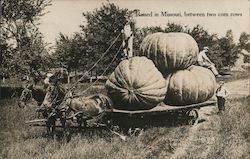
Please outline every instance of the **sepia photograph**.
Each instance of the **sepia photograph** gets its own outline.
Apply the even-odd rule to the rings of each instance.
[[[0,159],[187,159],[250,159],[250,22],[250,0],[91,0],[0,0],[0,7]]]

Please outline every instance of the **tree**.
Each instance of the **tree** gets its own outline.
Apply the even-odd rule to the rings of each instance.
[[[5,40],[1,37],[0,38],[0,77],[4,77],[8,76],[8,72],[7,67],[8,69],[8,63],[5,61],[10,58],[10,52],[9,48],[10,48]]]
[[[226,36],[220,39],[219,38],[219,43],[223,51],[224,51],[222,55],[223,60],[222,62],[224,66],[229,66],[229,68],[234,65],[235,62],[237,58],[237,49],[236,45],[233,40],[233,35],[232,30],[228,30],[226,33]]]
[[[173,23],[168,23],[165,29],[164,28],[164,32],[168,33],[169,32],[185,32],[185,30],[182,25],[177,24]]]
[[[58,40],[56,40],[56,47],[55,56],[58,61],[59,59],[59,63],[57,65],[60,67],[65,67],[69,73],[73,71],[80,70],[85,70],[87,69],[86,65],[88,65],[89,60],[87,59],[91,57],[89,57],[86,51],[86,41],[80,33],[76,33],[73,37],[70,37],[61,33],[60,32]]]
[[[214,40],[213,42],[212,40],[212,45],[211,45],[207,54],[207,55],[210,59],[215,65],[218,68],[220,68],[224,67],[222,53],[223,55],[225,51],[222,49],[218,42],[218,40]]]
[[[242,32],[240,36],[238,46],[237,46],[239,50],[245,49],[246,50],[249,52],[250,52],[250,35],[245,32]],[[245,62],[250,62],[250,57],[245,56],[244,61]]]
[[[242,32],[239,38],[239,42],[238,47],[241,49],[248,49],[247,46],[248,43],[250,43],[250,34],[245,33],[247,32]]]
[[[201,26],[199,24],[191,29],[187,28],[186,31],[189,34],[196,40],[197,43],[200,51],[201,49],[202,51],[203,47],[208,46],[209,48],[207,55],[211,61],[215,64],[217,68],[220,68],[224,66],[223,60],[223,56],[222,55],[224,54],[225,50],[222,49],[220,43],[219,45],[219,40],[216,34],[211,34]]]
[[[200,25],[198,25],[196,26],[191,29],[187,29],[187,31],[186,32],[192,36],[196,41],[198,44],[198,46],[200,50],[205,46],[211,47],[214,43],[215,40],[216,42],[217,36],[216,34],[209,34],[207,30],[206,30]]]
[[[92,63],[92,65],[98,60],[109,47],[113,44],[113,45],[109,50],[107,54],[98,64],[95,70],[97,72],[103,72],[111,62],[116,53],[118,52],[122,42],[121,36],[116,40],[114,44],[113,43],[115,39],[119,36],[126,22],[126,17],[132,14],[126,9],[121,9],[117,6],[112,3],[106,3],[101,8],[97,9],[92,12],[87,12],[83,14],[87,21],[87,25],[81,25],[82,31],[86,38],[87,48],[87,54],[90,55],[89,59]],[[121,56],[118,56],[107,72],[108,73],[114,70],[119,61]],[[121,48],[120,52],[123,50]]]
[[[43,55],[41,54],[46,54],[47,52],[45,49],[46,44],[44,43],[42,34],[39,31],[38,27],[39,23],[38,22],[39,18],[45,14],[44,11],[45,8],[50,5],[51,1],[49,0],[2,0],[1,3],[1,24],[0,22],[1,30],[0,35],[3,39],[3,43],[7,43],[8,49],[8,56],[2,54],[5,59],[3,64],[7,69],[12,70],[9,72],[18,73],[28,72],[32,75],[34,72],[39,74],[39,68],[43,65],[37,65],[42,61],[40,61]]]

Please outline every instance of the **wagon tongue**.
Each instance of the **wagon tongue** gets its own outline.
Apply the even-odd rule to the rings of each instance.
[[[110,129],[110,131],[114,134],[118,136],[124,141],[126,141],[126,136],[119,133]]]

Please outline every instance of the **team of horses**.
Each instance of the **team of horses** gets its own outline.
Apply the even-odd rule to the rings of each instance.
[[[65,90],[64,88],[53,85],[48,86],[46,89],[36,87],[31,84],[26,85],[21,94],[18,104],[20,108],[24,108],[28,101],[33,98],[37,103],[38,107],[37,112],[41,112],[43,118],[47,119],[46,123],[47,129],[47,134],[54,135],[56,124],[56,120],[60,120],[62,127],[67,134],[70,124],[66,121],[76,119],[80,130],[83,124],[86,126],[86,121],[90,118],[94,118],[101,115],[107,109],[112,108],[112,103],[111,99],[107,96],[102,94],[97,94],[89,96],[75,95],[70,91]]]

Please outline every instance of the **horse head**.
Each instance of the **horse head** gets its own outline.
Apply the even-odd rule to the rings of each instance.
[[[66,93],[64,89],[58,86],[50,85],[46,90],[46,94],[42,103],[41,106],[45,108],[53,108],[58,105],[63,101],[65,94]]]
[[[32,94],[33,84],[30,84],[26,85],[22,92],[20,97],[19,100],[18,105],[20,108],[24,108],[26,104],[26,102],[30,100],[32,98]]]

